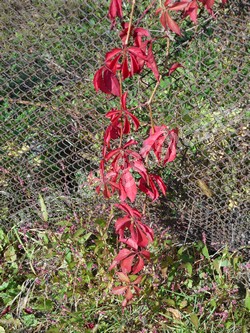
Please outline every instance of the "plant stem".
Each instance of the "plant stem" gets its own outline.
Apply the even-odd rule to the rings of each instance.
[[[120,87],[120,106],[121,110],[123,110],[122,107],[122,81],[121,72],[118,72],[119,83]],[[120,141],[119,146],[121,149],[122,144],[123,134],[123,120],[121,116],[121,130]]]
[[[20,244],[20,246],[21,244],[27,256],[27,258],[30,259],[29,256],[30,256],[28,252],[28,251],[24,245],[24,244],[20,238],[18,233],[15,227],[13,229],[16,236]],[[31,271],[33,272],[35,276],[37,275],[33,266],[30,260],[29,261],[29,263]]]
[[[147,104],[149,110],[149,114],[151,123],[151,127],[154,134],[154,124],[152,110],[151,105],[153,98],[160,83],[162,76],[161,74],[159,77],[159,78],[149,99],[146,104]]]
[[[130,15],[130,19],[129,23],[128,30],[126,38],[125,44],[127,47],[129,39],[131,30],[133,17],[135,5],[135,0],[132,1],[132,6]]]

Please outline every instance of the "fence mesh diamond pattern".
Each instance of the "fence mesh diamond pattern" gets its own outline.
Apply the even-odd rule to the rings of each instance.
[[[0,6],[1,39],[0,112],[0,203],[1,222],[6,226],[25,221],[33,222],[39,215],[38,194],[44,198],[49,215],[49,222],[63,218],[74,212],[76,217],[94,209],[100,200],[86,184],[89,172],[96,169],[100,158],[103,130],[107,123],[103,115],[111,106],[105,97],[95,93],[92,84],[93,74],[102,63],[102,56],[114,42],[115,32],[109,30],[110,24],[106,16],[109,1],[80,1],[2,0]],[[216,21],[204,13],[198,26],[188,28],[186,34],[173,43],[169,58],[181,62],[185,67],[175,72],[172,78],[164,77],[155,97],[153,112],[158,120],[179,128],[178,157],[163,174],[168,184],[168,195],[156,206],[151,206],[150,221],[161,228],[170,227],[185,240],[193,240],[205,233],[212,246],[216,248],[226,243],[233,249],[249,244],[250,238],[248,210],[249,186],[247,156],[249,132],[248,124],[249,112],[249,5],[247,0],[229,2],[227,9],[219,12]],[[145,99],[151,93],[151,80],[146,76],[139,82],[140,96]],[[143,23],[154,35],[156,29],[151,23],[153,16],[146,16]],[[132,93],[136,99],[137,91]],[[157,54],[161,53],[160,45]]]

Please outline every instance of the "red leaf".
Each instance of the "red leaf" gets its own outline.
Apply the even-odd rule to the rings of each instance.
[[[146,250],[142,250],[140,253],[147,259],[149,260],[150,258],[150,252]]]
[[[174,4],[168,6],[168,10],[179,11],[180,11],[186,8],[188,4],[187,2],[183,1],[175,3],[172,3]]]
[[[133,253],[133,252],[125,248],[123,249],[121,249],[118,254],[115,258],[111,265],[110,264],[109,270],[111,270],[121,261]]]
[[[144,52],[140,47],[132,46],[129,47],[125,46],[119,49],[117,48],[111,51],[106,54],[105,63],[107,67],[112,69],[114,75],[117,70],[121,70],[122,76],[123,81],[128,77],[130,77],[137,73],[140,73],[143,67],[144,63],[147,59],[147,57]]]
[[[146,62],[146,66],[150,69],[151,69],[157,81],[159,80],[159,74],[158,69],[154,56],[152,49],[152,42],[150,42],[149,45],[148,50],[148,54],[147,52],[148,57]]]
[[[146,235],[150,243],[151,242],[154,240],[154,233],[152,229],[148,226],[144,224],[141,223],[140,226],[143,231]]]
[[[121,178],[122,180],[122,185],[127,196],[130,200],[132,202],[134,202],[137,193],[137,189],[134,178],[133,177],[129,170],[130,169],[125,169],[127,170],[124,170]]]
[[[124,58],[121,69],[122,75],[122,79],[124,80],[130,76],[131,76],[131,72],[129,70],[128,66],[128,62],[127,57],[124,57]]]
[[[139,287],[135,286],[134,285],[134,289],[137,295],[139,296],[141,289]]]
[[[113,57],[114,59],[114,56],[118,55],[121,51],[121,49],[119,48],[115,48],[110,51],[106,53],[105,60],[108,61],[112,60]]]
[[[156,175],[152,175],[148,174],[148,182],[145,181],[145,179],[141,178],[138,185],[139,189],[147,195],[154,201],[158,199],[159,195],[159,193],[155,185],[155,181],[164,195],[166,194],[166,186],[163,181],[161,177]]]
[[[128,49],[130,53],[134,54],[135,56],[140,58],[144,60],[147,60],[147,56],[145,54],[142,50],[141,48],[133,46],[130,46],[132,47],[128,47],[130,48]]]
[[[0,314],[0,318],[11,311],[9,310],[11,309],[10,306],[6,306],[8,307],[4,308]]]
[[[121,99],[121,104],[123,109],[126,110],[127,109],[126,105],[126,101],[128,93],[129,92],[126,92],[122,94]]]
[[[108,16],[112,23],[111,28],[113,28],[115,24],[115,20],[117,16],[118,17],[122,18],[122,0],[111,0],[109,9],[108,14]]]
[[[131,221],[131,218],[130,217],[126,215],[126,216],[119,218],[117,220],[115,224],[116,233],[118,233],[120,229],[124,229],[126,227],[127,223]]]
[[[121,265],[122,272],[126,274],[126,273],[130,273],[132,268],[132,264],[135,256],[135,254],[129,256],[123,260],[122,260],[120,265]]]
[[[99,90],[107,94],[112,94],[116,96],[120,96],[120,87],[119,82],[117,78],[111,70],[105,66],[103,66],[95,73],[93,81],[94,86],[97,92]]]
[[[189,2],[187,6],[184,11],[183,17],[189,16],[192,22],[193,21],[196,25],[197,21],[198,5],[196,0],[192,0],[194,1]]]
[[[119,287],[115,287],[112,289],[112,293],[117,295],[121,295],[122,294],[126,291],[128,287],[126,286],[117,286]]]
[[[131,27],[130,35],[133,37],[135,46],[140,47],[142,46],[142,38],[145,37],[150,37],[150,34],[148,30],[143,28],[137,27],[139,28],[134,28],[134,26]],[[123,29],[120,34],[120,37],[124,46],[125,46],[125,44],[127,36],[129,23],[127,22],[122,24],[123,28]]]
[[[185,67],[179,63],[175,63],[172,65],[171,66],[168,72],[167,76],[170,76],[176,69],[180,67]]]
[[[174,129],[169,132],[170,139],[171,141],[168,147],[166,155],[164,159],[163,164],[164,166],[167,163],[172,162],[176,157],[176,149],[178,137],[178,129]]]
[[[127,245],[135,250],[139,249],[138,248],[138,244],[131,238],[126,239],[122,238],[121,238],[118,240],[122,243]]]
[[[108,161],[113,157],[120,153],[120,148],[117,148],[112,150],[107,154],[105,156],[105,160]]]
[[[123,147],[123,149],[124,149],[132,145],[136,145],[138,142],[132,139],[128,141]]]
[[[167,190],[166,186],[163,181],[161,177],[157,175],[152,175],[153,179],[155,180],[161,191],[165,196],[166,194],[166,188]]]
[[[138,188],[149,197],[154,201],[159,197],[159,194],[153,182],[150,185],[150,189],[147,185],[147,182],[142,178],[141,178],[138,185]]]
[[[143,247],[147,247],[147,246],[149,242],[147,235],[140,229],[138,228],[137,232],[135,233],[137,241],[138,246]]]
[[[154,132],[151,128],[149,137],[143,142],[143,146],[140,153],[143,158],[144,158],[148,155],[151,150],[153,150],[159,162],[161,162],[162,158],[161,157],[163,145],[163,141],[169,141],[167,149],[165,154],[164,161],[161,163],[164,165],[169,162],[173,161],[176,156],[176,148],[178,136],[178,131],[177,129],[171,130],[169,131],[168,127],[164,125],[162,126],[155,126],[154,128]],[[145,183],[145,178],[144,181]]]
[[[142,160],[141,159],[137,159],[139,160],[136,160],[132,162],[131,163],[131,168],[137,172],[144,178],[146,179],[147,175],[147,171]]]
[[[133,297],[133,295],[130,288],[128,288],[126,293],[125,297],[127,301],[131,300]]]
[[[110,146],[110,142],[112,138],[113,140],[119,138],[121,134],[121,129],[119,125],[119,124],[112,123],[112,124],[107,127],[104,134],[104,145],[109,148]],[[103,155],[106,155],[106,152],[105,149]]]
[[[128,213],[128,215],[132,217],[136,217],[140,218],[141,217],[141,213],[136,209],[135,208],[131,208],[128,204],[124,203],[120,203],[122,204],[115,204],[116,207],[119,208],[127,213]]]
[[[163,135],[166,128],[166,126],[156,126],[158,127],[154,127],[155,132],[150,131],[150,135],[143,143],[143,147],[140,152],[142,157],[145,158],[156,142],[159,137]]]
[[[163,27],[166,29],[168,28],[174,32],[179,35],[181,35],[181,31],[177,23],[172,19],[167,10],[164,10],[160,18],[160,21]]]
[[[214,16],[214,12],[213,12],[212,8],[214,4],[215,0],[199,0],[202,4],[203,2],[204,7],[206,8],[210,15]]]
[[[126,298],[122,301],[122,306],[123,308],[126,307],[126,306],[128,302]],[[124,311],[124,310],[123,309],[123,311]]]
[[[130,283],[130,281],[127,275],[121,272],[118,272],[116,273],[120,281],[128,283]]]
[[[131,118],[133,122],[135,127],[135,131],[137,131],[140,125],[138,118],[131,113],[127,111],[126,114]]]
[[[132,269],[133,274],[136,274],[141,271],[144,267],[144,263],[143,259],[139,256],[138,255],[138,260],[136,264],[133,266],[133,271]]]
[[[141,275],[137,277],[135,281],[132,282],[133,286],[134,285],[140,284],[143,277],[142,275]]]

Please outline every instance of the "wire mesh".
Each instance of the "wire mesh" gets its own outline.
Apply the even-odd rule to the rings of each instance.
[[[0,179],[1,221],[7,226],[13,223],[31,222],[39,217],[38,197],[42,192],[51,221],[64,218],[73,212],[76,216],[95,211],[102,212],[101,199],[96,197],[92,190],[85,186],[89,172],[96,169],[101,155],[102,134],[106,123],[103,115],[110,107],[110,101],[95,93],[92,84],[93,74],[102,64],[103,56],[115,38],[106,16],[109,2],[89,1],[12,1],[2,0],[0,5],[1,35],[0,117],[1,121],[0,138]],[[249,186],[247,156],[249,132],[248,124],[249,110],[249,26],[249,1],[229,1],[230,5],[214,20],[205,15],[198,27],[189,27],[186,35],[178,40],[171,52],[169,61],[180,61],[185,67],[170,78],[165,78],[156,94],[153,109],[155,118],[180,129],[177,160],[162,172],[168,183],[168,196],[151,208],[149,219],[158,227],[164,228],[170,226],[186,241],[206,236],[215,248],[228,243],[232,249],[249,244],[250,238],[248,210]],[[142,101],[149,94],[152,83],[147,75],[141,79],[139,88]],[[149,27],[152,34],[156,33],[150,22],[151,17],[146,16],[141,24]],[[138,90],[131,94],[137,97]]]

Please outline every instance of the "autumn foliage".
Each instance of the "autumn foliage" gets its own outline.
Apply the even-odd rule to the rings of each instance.
[[[165,124],[155,125],[150,110],[151,99],[145,103],[149,108],[151,122],[148,137],[141,143],[131,138],[133,132],[140,128],[140,121],[135,113],[128,106],[129,93],[123,90],[123,83],[126,79],[142,73],[145,68],[151,70],[156,82],[156,89],[161,79],[153,51],[153,44],[156,40],[151,37],[150,31],[142,27],[133,24],[135,0],[127,1],[131,7],[130,22],[123,22],[123,0],[111,0],[108,13],[112,29],[116,28],[119,21],[121,29],[119,33],[121,44],[120,48],[114,48],[105,54],[103,65],[95,73],[93,83],[96,91],[117,97],[117,107],[107,112],[106,116],[110,122],[104,133],[103,142],[102,158],[100,162],[99,178],[92,178],[92,182],[96,183],[96,191],[103,194],[107,199],[115,195],[119,199],[119,203],[115,204],[118,216],[115,222],[115,229],[120,245],[120,250],[108,269],[117,271],[116,275],[122,284],[113,288],[113,293],[117,295],[126,295],[122,304],[123,308],[130,302],[135,295],[139,295],[140,291],[139,285],[143,277],[142,272],[146,263],[150,258],[150,253],[147,249],[148,244],[154,240],[154,232],[145,222],[145,215],[134,207],[139,191],[153,201],[157,200],[161,194],[166,195],[167,187],[160,175],[150,173],[148,166],[148,160],[152,157],[162,167],[175,160],[176,154],[176,149],[178,138],[178,129],[171,129]],[[181,27],[178,22],[188,18],[196,25],[199,11],[203,6],[210,15],[214,15],[213,8],[215,0],[190,0],[176,1],[159,1],[159,7],[154,0],[149,7],[159,18],[160,24],[165,32],[166,41],[173,34],[182,35]],[[175,62],[168,70],[168,76],[183,65]],[[180,20],[176,19],[176,13],[180,15]]]

